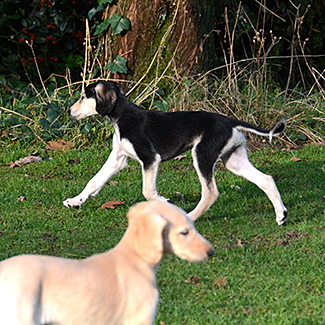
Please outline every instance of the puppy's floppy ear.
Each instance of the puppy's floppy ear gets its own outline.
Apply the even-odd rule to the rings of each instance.
[[[117,88],[120,93],[120,94],[125,95],[125,93],[122,86],[120,84],[116,83],[115,84],[116,88]]]
[[[95,89],[96,99],[96,110],[100,115],[104,116],[109,115],[112,110],[114,108],[118,95],[117,93],[120,89],[116,87],[112,87],[112,85],[107,83],[100,82],[96,85]]]

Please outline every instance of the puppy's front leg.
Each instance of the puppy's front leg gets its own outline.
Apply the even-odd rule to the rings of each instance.
[[[100,170],[88,183],[82,192],[77,196],[73,198],[69,198],[63,201],[63,205],[68,208],[73,207],[80,207],[86,202],[89,197],[95,197],[110,178],[126,167],[128,163],[128,157],[124,151],[120,148],[114,149],[113,146],[113,150],[105,163]]]
[[[144,196],[148,201],[151,200],[169,201],[169,200],[161,196],[159,196],[156,187],[156,179],[159,165],[160,161],[160,157],[158,154],[155,161],[149,166],[144,166],[142,163],[143,184],[143,194]]]

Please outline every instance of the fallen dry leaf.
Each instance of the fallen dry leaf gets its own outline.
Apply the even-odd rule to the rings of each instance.
[[[18,201],[22,202],[27,200],[26,197],[23,196],[19,196],[18,199]]]
[[[226,279],[227,278],[218,277],[220,278],[217,278],[213,285],[215,286],[213,287],[220,288],[224,288],[228,287],[228,283]]]
[[[190,279],[190,281],[194,284],[200,285],[200,283],[201,277],[197,276],[191,276]]]
[[[72,148],[72,147],[76,144],[69,141],[66,141],[60,138],[56,141],[58,142],[53,141],[49,141],[47,145],[47,148],[55,151],[56,150],[62,151],[66,151]]]
[[[302,161],[301,160],[301,159],[297,157],[293,157],[289,160],[296,162]]]
[[[54,236],[48,233],[44,233],[43,235],[38,237],[38,238],[46,240],[50,242],[53,242],[57,240],[59,238],[56,236]]]
[[[306,233],[296,233],[295,230],[290,231],[292,232],[287,232],[286,235],[290,238],[306,237],[308,237],[310,236]]]
[[[68,162],[69,166],[70,165],[80,164],[80,160],[77,158],[73,159],[70,159]]]
[[[276,242],[276,245],[279,246],[286,246],[288,244],[287,241],[280,239],[279,238]]]
[[[112,209],[115,209],[116,207],[117,206],[122,204],[126,204],[124,202],[115,200],[111,200],[113,201],[108,201],[101,205],[103,206],[100,207],[102,210],[106,208]]]
[[[29,155],[27,157],[21,158],[20,159],[15,161],[16,162],[11,162],[9,166],[10,168],[21,167],[23,165],[36,162],[41,162],[43,161],[41,157]]]

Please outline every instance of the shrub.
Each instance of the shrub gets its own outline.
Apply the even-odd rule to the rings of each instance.
[[[51,1],[46,0],[22,1],[7,0],[0,2],[0,31],[1,43],[0,54],[3,59],[3,64],[0,68],[1,81],[4,83],[9,80],[16,85],[18,81],[39,83],[38,73],[35,64],[37,62],[40,70],[40,74],[44,77],[56,73],[62,73],[68,67],[72,76],[76,78],[80,75],[80,68],[84,60],[82,56],[83,50],[85,17],[93,5],[92,0],[73,0]]]

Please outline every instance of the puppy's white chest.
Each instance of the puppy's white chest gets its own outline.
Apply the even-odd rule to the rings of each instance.
[[[120,133],[118,127],[115,126],[117,125],[113,125],[115,130],[115,132],[113,138],[113,143],[122,150],[131,158],[139,162],[140,162],[138,155],[137,155],[133,145],[132,144],[129,140],[125,138],[121,138]]]

